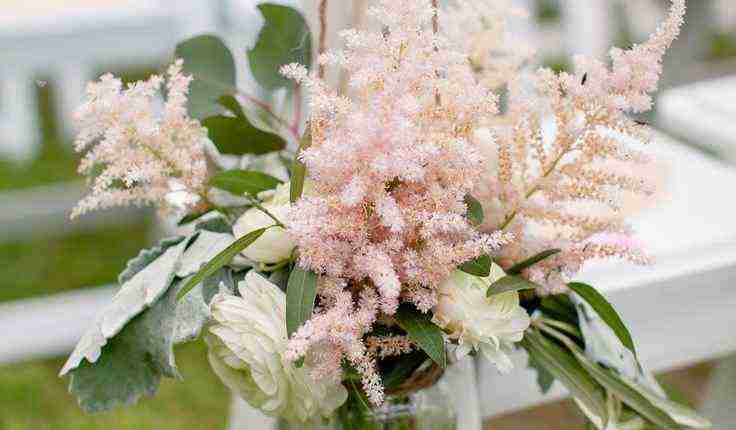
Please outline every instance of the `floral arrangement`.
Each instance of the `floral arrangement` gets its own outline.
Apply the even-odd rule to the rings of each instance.
[[[86,102],[75,112],[81,129],[75,147],[84,154],[79,170],[90,177],[91,189],[71,215],[128,205],[151,205],[177,224],[176,234],[131,260],[119,278],[120,290],[83,338],[60,373],[70,376],[70,388],[86,411],[102,411],[155,393],[161,377],[179,377],[173,345],[205,337],[213,370],[229,388],[262,412],[294,422],[359,416],[436,383],[448,366],[476,353],[505,373],[514,367],[511,351],[524,348],[545,392],[555,380],[566,387],[595,428],[706,428],[709,424],[686,407],[672,402],[639,363],[631,336],[611,305],[593,287],[573,280],[586,261],[609,257],[646,265],[650,261],[618,209],[622,196],[654,192],[638,172],[650,160],[643,148],[648,128],[628,115],[649,111],[666,50],[677,36],[685,13],[684,0],[673,0],[669,15],[649,40],[628,50],[612,49],[610,63],[576,56],[574,73],[533,68],[533,50],[513,40],[508,19],[521,13],[503,1],[453,0],[440,8],[436,0],[376,0],[368,10],[379,30],[342,30],[343,50],[326,48],[326,0],[319,0],[318,54],[312,55],[312,33],[306,19],[294,8],[273,4],[259,5],[265,23],[247,57],[263,98],[237,88],[234,56],[218,38],[206,34],[181,43],[166,74],[125,86],[110,74],[88,85]],[[339,84],[326,79],[326,69],[338,70]]]

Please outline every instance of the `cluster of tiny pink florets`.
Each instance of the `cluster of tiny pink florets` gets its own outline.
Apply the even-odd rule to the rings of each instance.
[[[628,50],[612,49],[610,67],[598,60],[580,56],[575,58],[575,73],[557,73],[544,69],[527,76],[518,69],[509,79],[509,108],[502,125],[492,128],[492,146],[497,158],[497,168],[475,193],[485,204],[489,217],[485,227],[489,232],[501,228],[514,234],[515,241],[502,249],[498,256],[500,261],[510,264],[546,249],[559,248],[562,252],[527,270],[525,275],[544,286],[547,292],[564,292],[566,282],[576,275],[586,261],[601,258],[622,258],[638,264],[646,264],[649,260],[619,211],[622,197],[627,194],[651,195],[654,189],[643,180],[642,165],[651,160],[630,142],[647,142],[647,128],[626,115],[648,111],[662,71],[663,55],[679,33],[685,12],[685,0],[674,0],[668,17],[649,40]],[[554,134],[550,135],[543,130],[548,117],[554,120]]]
[[[297,64],[285,66],[282,72],[310,90],[312,146],[300,154],[315,190],[296,202],[288,220],[289,231],[298,245],[300,264],[324,276],[377,293],[379,311],[392,316],[401,300],[412,301],[426,312],[436,300],[434,288],[459,265],[482,254],[497,250],[506,238],[499,233],[481,234],[467,221],[465,198],[481,178],[485,163],[471,136],[480,123],[496,113],[496,96],[475,81],[466,55],[449,49],[447,41],[431,29],[435,12],[429,1],[415,0],[381,1],[369,12],[383,24],[384,32],[344,31],[346,51],[323,55],[320,62],[341,66],[349,75],[349,98],[332,90]],[[292,341],[292,357],[303,355],[311,345],[322,343],[325,334],[341,330],[353,311],[352,306],[326,307],[299,331]],[[363,364],[364,386],[375,401],[382,396],[371,380],[371,367]],[[366,347],[333,342],[351,360]],[[360,341],[368,327],[357,325],[348,338]]]
[[[73,212],[74,217],[93,210],[130,205],[158,205],[165,208],[167,195],[173,192],[183,192],[193,196],[202,191],[207,182],[207,168],[204,147],[207,131],[198,122],[187,115],[187,96],[191,77],[182,74],[182,63],[181,59],[169,67],[166,79],[157,75],[124,87],[122,81],[109,74],[102,76],[99,81],[88,83],[85,103],[74,113],[80,130],[74,148],[79,152],[86,152],[79,166],[80,173],[92,175],[101,167],[101,172],[93,177],[91,193],[81,200]],[[162,87],[165,83],[166,97],[162,104]]]

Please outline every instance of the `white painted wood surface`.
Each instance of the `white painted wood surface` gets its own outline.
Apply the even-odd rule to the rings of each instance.
[[[715,151],[732,162],[736,162],[736,75],[713,80],[700,82],[668,90],[660,94],[657,111],[659,124],[667,130],[695,144]]]

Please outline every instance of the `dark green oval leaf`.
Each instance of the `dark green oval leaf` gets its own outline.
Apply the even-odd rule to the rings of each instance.
[[[317,286],[317,277],[315,273],[296,266],[290,274],[287,286],[286,307],[286,323],[288,336],[290,337],[311,317],[315,303]]]
[[[589,285],[575,282],[568,284],[568,287],[576,293],[590,305],[613,331],[625,347],[627,348],[637,357],[636,351],[632,337],[628,329],[614,308],[599,292]]]
[[[238,239],[231,245],[221,252],[201,268],[198,273],[191,277],[187,283],[181,288],[177,296],[177,300],[181,299],[192,289],[206,278],[210,277],[221,268],[229,263],[236,255],[256,241],[269,227],[259,229],[255,230]]]
[[[290,194],[290,199],[291,203],[295,203],[303,194],[304,183],[306,176],[306,167],[299,159],[300,154],[311,145],[311,130],[308,123],[306,130],[300,141],[299,147],[294,158],[291,171]]]
[[[488,297],[509,292],[539,288],[539,285],[519,276],[507,275],[493,283],[488,289],[487,294]]]
[[[520,262],[515,264],[510,268],[506,272],[511,275],[516,275],[520,274],[523,270],[536,264],[543,260],[552,256],[560,252],[560,249],[550,249],[528,258]]]
[[[246,195],[244,194],[256,195],[261,192],[276,188],[281,182],[279,179],[264,173],[256,171],[238,170],[230,170],[217,173],[211,180],[210,184],[215,187],[229,192],[236,195]]]
[[[469,274],[481,277],[489,277],[491,268],[493,262],[489,255],[482,255],[481,256],[460,266],[459,269]]]
[[[436,324],[432,323],[430,315],[421,313],[415,308],[407,304],[402,304],[397,311],[394,318],[399,326],[407,332],[408,338],[424,351],[437,364],[442,368],[446,368],[446,354],[444,341],[442,331]]]
[[[479,225],[483,223],[484,219],[484,215],[483,208],[480,202],[469,194],[465,196],[464,200],[467,206],[467,211],[466,216],[472,225]]]
[[[239,117],[232,117],[221,115],[207,117],[201,124],[207,128],[208,136],[218,149],[220,153],[237,155],[250,154],[263,154],[284,149],[287,143],[279,135],[265,131],[255,127],[245,116]]]
[[[177,45],[174,57],[184,59],[183,73],[190,75],[194,78],[190,86],[189,101],[189,111],[191,116],[195,118],[202,118],[221,113],[222,109],[217,103],[218,98],[224,94],[233,93],[236,83],[236,71],[233,57],[229,49],[218,37],[211,35],[202,35],[187,40]]]
[[[254,47],[247,52],[251,70],[257,82],[265,88],[272,90],[277,88],[290,86],[294,83],[282,76],[280,72],[281,66],[293,63],[298,63],[310,68],[312,55],[311,50],[311,36],[309,28],[304,18],[296,9],[286,6],[266,3],[258,6],[265,20]]]

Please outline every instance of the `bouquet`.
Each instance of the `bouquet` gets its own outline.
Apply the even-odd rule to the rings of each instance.
[[[368,10],[378,30],[342,30],[343,50],[326,47],[327,0],[320,0],[316,55],[310,25],[297,9],[274,4],[258,5],[265,21],[256,43],[247,53],[258,96],[236,86],[236,57],[217,37],[205,34],[180,43],[166,74],[125,86],[110,74],[88,85],[86,102],[75,112],[81,128],[75,147],[84,154],[79,170],[90,177],[91,190],[72,213],[75,217],[90,211],[128,205],[155,205],[163,218],[176,222],[175,235],[133,258],[119,277],[120,289],[81,340],[62,370],[85,411],[102,411],[155,393],[161,377],[179,377],[172,347],[203,337],[209,346],[208,359],[220,380],[255,408],[291,423],[338,423],[344,428],[376,428],[387,405],[407,405],[416,394],[436,384],[448,367],[470,355],[491,361],[503,373],[515,366],[510,351],[524,349],[544,391],[555,381],[565,386],[595,428],[705,428],[710,424],[686,407],[672,402],[640,364],[631,335],[611,305],[591,286],[573,280],[589,259],[612,258],[648,265],[649,259],[618,209],[627,194],[652,195],[641,173],[647,163],[647,126],[629,116],[650,110],[666,50],[678,34],[685,11],[684,0],[673,0],[668,17],[650,39],[627,50],[612,49],[610,62],[576,56],[572,73],[533,68],[533,50],[514,39],[507,25],[519,12],[504,1],[452,0],[440,7],[437,0],[375,0]]]

